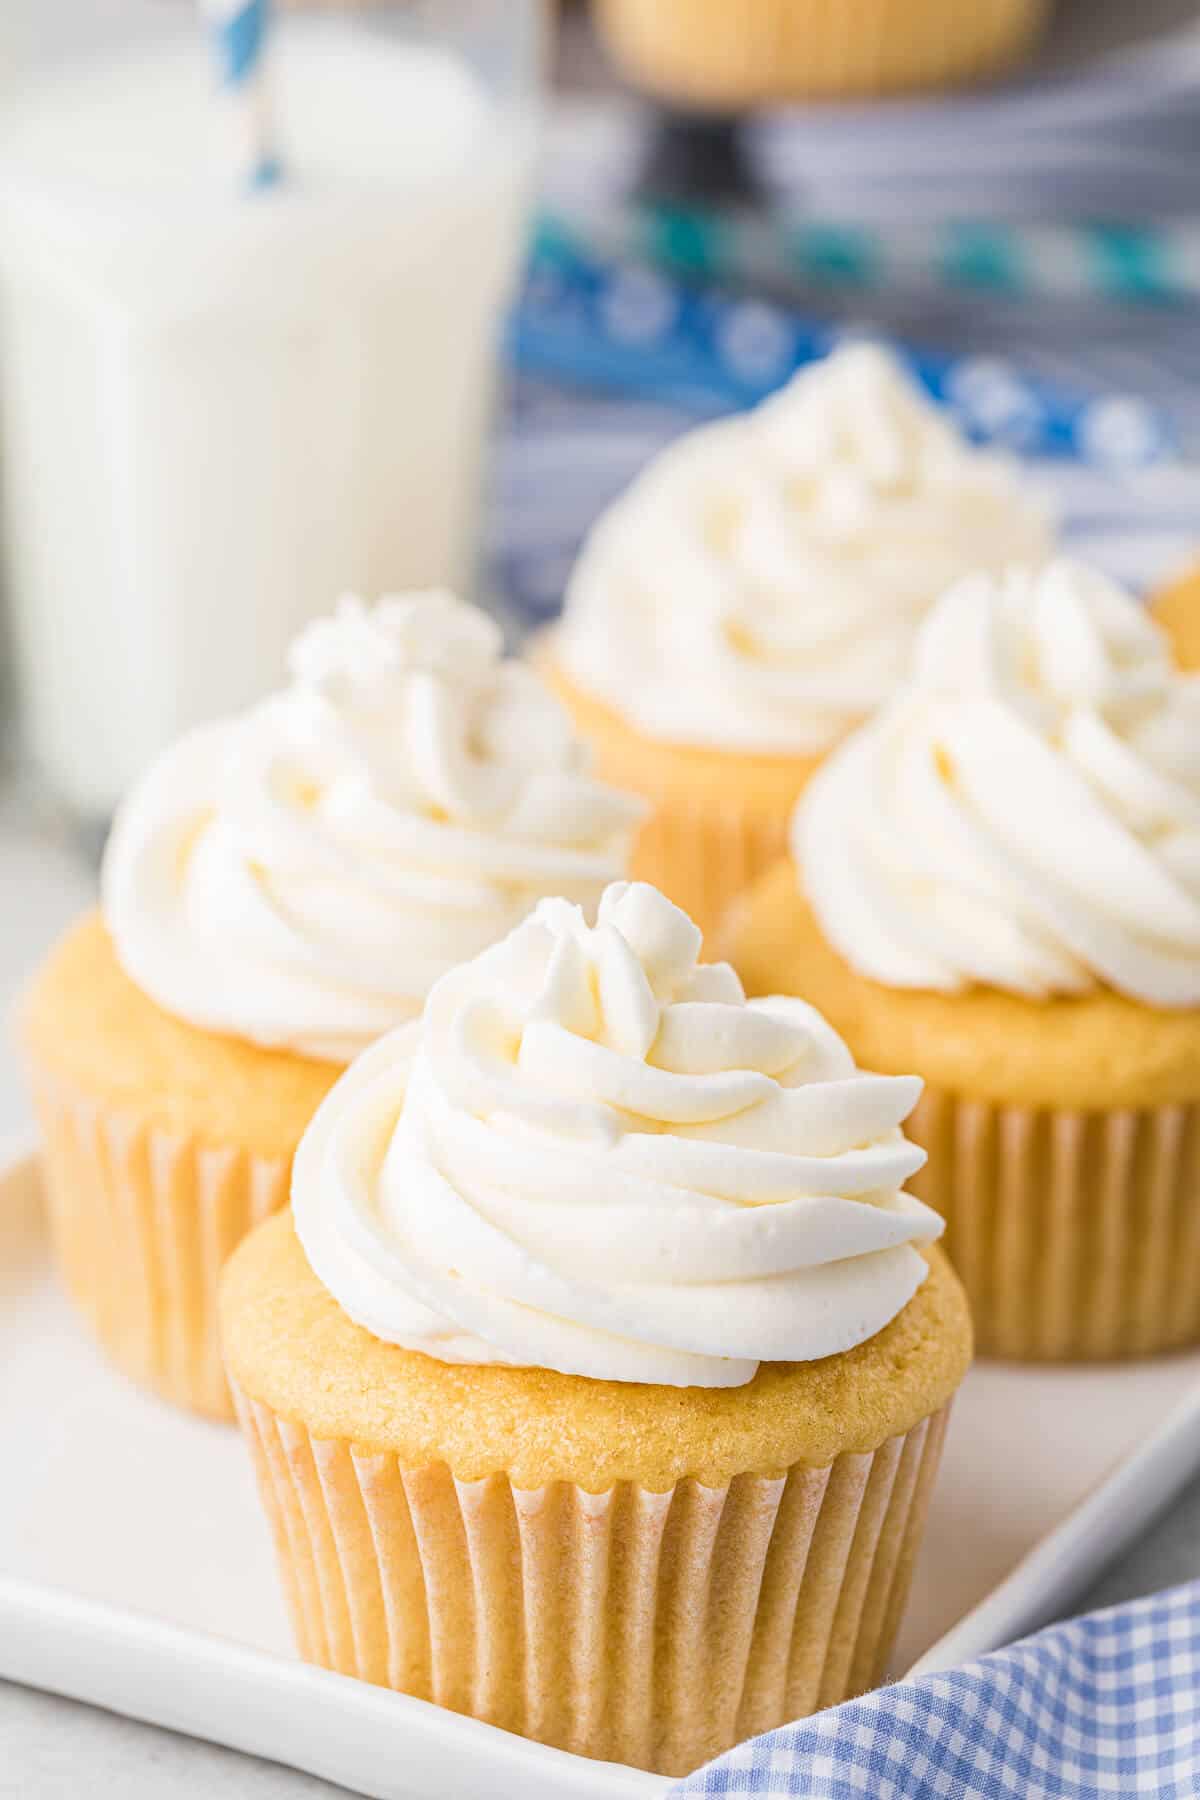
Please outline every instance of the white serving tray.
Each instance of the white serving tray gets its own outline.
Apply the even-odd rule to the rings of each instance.
[[[665,1793],[666,1779],[553,1751],[422,1702],[302,1665],[294,1655],[247,1463],[234,1429],[190,1419],[144,1396],[104,1366],[78,1329],[53,1280],[33,1156],[12,1146],[0,1156],[0,1674],[296,1767],[380,1800],[489,1800],[501,1793],[531,1800],[624,1800]],[[945,1668],[1047,1622],[1200,1468],[1200,1354],[1137,1365],[1057,1370],[994,1365],[975,1368],[958,1400],[894,1670]]]

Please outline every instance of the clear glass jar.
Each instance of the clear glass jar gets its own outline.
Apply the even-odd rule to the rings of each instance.
[[[7,590],[26,739],[33,756],[77,813],[101,817],[159,747],[191,724],[241,706],[279,682],[290,637],[348,587],[369,595],[414,585],[472,583],[481,458],[493,399],[498,327],[519,263],[531,179],[542,46],[539,0],[427,0],[427,4],[293,4],[279,11],[265,71],[280,178],[267,188],[243,183],[226,150],[230,118],[214,99],[211,55],[192,0],[25,0],[16,53],[24,70],[0,118],[0,346]]]

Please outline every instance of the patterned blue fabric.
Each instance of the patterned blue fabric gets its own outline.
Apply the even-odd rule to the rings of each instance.
[[[1200,1581],[1060,1625],[965,1667],[896,1684],[802,1722],[753,1739],[673,1787],[671,1796],[757,1796],[761,1800],[1098,1800],[1100,1796],[1154,1796],[1156,1800],[1193,1800],[1200,1792]]]
[[[996,337],[952,355],[905,350],[890,322],[861,318],[841,325],[807,319],[772,301],[686,285],[637,263],[589,259],[570,241],[542,233],[513,321],[509,346],[518,374],[498,446],[484,537],[490,596],[517,636],[555,616],[583,534],[597,515],[670,439],[704,419],[755,403],[799,366],[850,335],[869,335],[898,344],[914,372],[974,439],[1020,452],[1057,506],[1067,547],[1136,587],[1150,587],[1189,558],[1198,535],[1196,462],[1200,453],[1200,351],[1200,333],[1181,362],[1118,342],[1103,355],[1088,332],[1068,352],[1022,342],[1010,354],[996,353]]]
[[[556,615],[581,538],[598,513],[624,489],[650,457],[708,412],[620,392],[585,391],[525,378],[516,383],[492,470],[492,491],[485,521],[485,557],[490,598],[517,638]],[[1200,531],[1196,467],[1152,458],[1142,469],[1060,455],[1032,459],[1032,471],[1058,509],[1066,547],[1138,589],[1149,588],[1192,558]],[[1144,412],[1112,394],[1096,399],[1114,439],[1142,437]],[[1007,365],[977,365],[974,375],[963,358],[964,375],[984,390],[994,378],[999,399],[1008,381]]]
[[[685,284],[638,261],[595,259],[565,228],[543,220],[512,326],[511,347],[519,366],[537,374],[613,387],[704,413],[749,406],[776,388],[801,365],[826,353],[845,332],[762,298]],[[923,386],[954,413],[970,436],[1029,454],[1074,458],[1108,466],[1141,467],[1165,455],[1173,434],[1166,414],[1127,393],[1114,419],[1112,397],[1028,374],[999,356],[941,354],[895,346]],[[961,230],[962,255],[982,254],[981,240]]]

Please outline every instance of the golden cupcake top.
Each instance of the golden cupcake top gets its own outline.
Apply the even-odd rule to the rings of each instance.
[[[1190,672],[1200,671],[1200,569],[1192,568],[1189,572],[1155,595],[1151,607],[1152,616],[1169,637],[1179,667]]]
[[[77,1093],[118,1120],[137,1120],[179,1142],[239,1149],[249,1156],[289,1159],[310,1119],[342,1068],[338,1063],[267,1049],[232,1035],[198,1031],[153,1002],[124,972],[98,910],[79,919],[54,946],[30,982],[20,1013],[20,1036],[38,1078]]]
[[[404,1469],[446,1464],[456,1479],[475,1482],[501,1470],[518,1490],[562,1480],[595,1494],[627,1480],[659,1493],[688,1476],[715,1488],[746,1472],[777,1477],[797,1464],[824,1469],[840,1454],[865,1454],[914,1427],[949,1401],[971,1362],[972,1332],[963,1289],[937,1245],[923,1251],[929,1273],[903,1311],[876,1335],[845,1354],[813,1362],[761,1365],[752,1381],[738,1388],[676,1387],[587,1379],[538,1368],[456,1364],[385,1342],[352,1321],[311,1271],[288,1212],[271,1218],[249,1235],[226,1265],[221,1288],[222,1342],[231,1379],[242,1392],[288,1420],[301,1421],[315,1440],[346,1440],[364,1452],[395,1457]]]
[[[1002,1106],[1060,1109],[1153,1108],[1192,1104],[1200,1099],[1200,1009],[1156,1009],[1098,985],[1081,994],[1036,998],[983,986],[946,991],[888,986],[859,973],[828,942],[798,884],[793,862],[784,856],[741,903],[727,949],[749,994],[803,991],[849,1043],[862,1066],[895,1073],[919,1068],[927,1088]]]
[[[732,968],[699,961],[700,933],[681,911],[646,884],[614,884],[602,898],[595,927],[568,901],[547,900],[503,942],[441,979],[418,1025],[389,1035],[351,1066],[324,1102],[297,1152],[293,1182],[294,1223],[313,1271],[347,1316],[379,1339],[452,1363],[534,1367],[614,1382],[716,1388],[745,1385],[762,1362],[820,1361],[873,1337],[905,1308],[928,1267],[917,1249],[941,1233],[942,1220],[903,1190],[924,1159],[900,1129],[921,1091],[917,1078],[864,1074],[817,1011],[794,998],[748,1003]]]

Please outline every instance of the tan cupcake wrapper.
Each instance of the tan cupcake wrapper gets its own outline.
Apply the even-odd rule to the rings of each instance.
[[[656,885],[689,915],[707,939],[714,936],[732,905],[787,852],[790,806],[774,814],[747,808],[725,795],[715,801],[701,790],[690,803],[676,794],[655,802],[655,811],[638,835],[630,861],[630,877]]]
[[[745,1474],[717,1489],[687,1479],[661,1494],[625,1481],[598,1495],[559,1481],[531,1491],[514,1487],[503,1473],[472,1482],[455,1479],[444,1463],[404,1469],[395,1457],[315,1438],[262,1403],[234,1393],[274,1535],[299,1650],[307,1661],[427,1699],[553,1746],[668,1774],[683,1774],[743,1738],[867,1689],[879,1681],[902,1613],[941,1447],[948,1407],[867,1454],[843,1454],[827,1469],[794,1468],[779,1479]]]
[[[908,1185],[947,1219],[944,1246],[967,1292],[980,1354],[1025,1360],[1094,1360],[1145,1355],[1200,1343],[1200,1103],[1094,1111],[1002,1106],[927,1088],[905,1131],[929,1153],[929,1163]]]
[[[601,0],[598,18],[616,58],[644,85],[682,101],[719,106],[769,98],[877,92],[966,79],[992,71],[1015,58],[1032,40],[1048,11],[1048,0],[848,0],[647,0]]]
[[[106,1353],[125,1373],[177,1405],[232,1420],[233,1407],[221,1360],[217,1321],[217,1290],[221,1267],[249,1229],[287,1203],[291,1158],[262,1157],[234,1147],[215,1147],[152,1127],[145,1121],[109,1108],[67,1083],[41,1075],[34,1082],[34,1096],[41,1127],[44,1184],[53,1241],[64,1286]]]
[[[576,686],[554,655],[554,629],[533,641],[534,664],[571,714],[577,730],[591,746],[599,779],[641,797],[649,813],[636,835],[629,860],[629,876],[653,884],[686,911],[708,939],[718,930],[731,905],[786,854],[790,822],[796,801],[823,758],[823,752],[759,757],[733,750],[694,753],[684,746],[644,738],[607,702]]]

